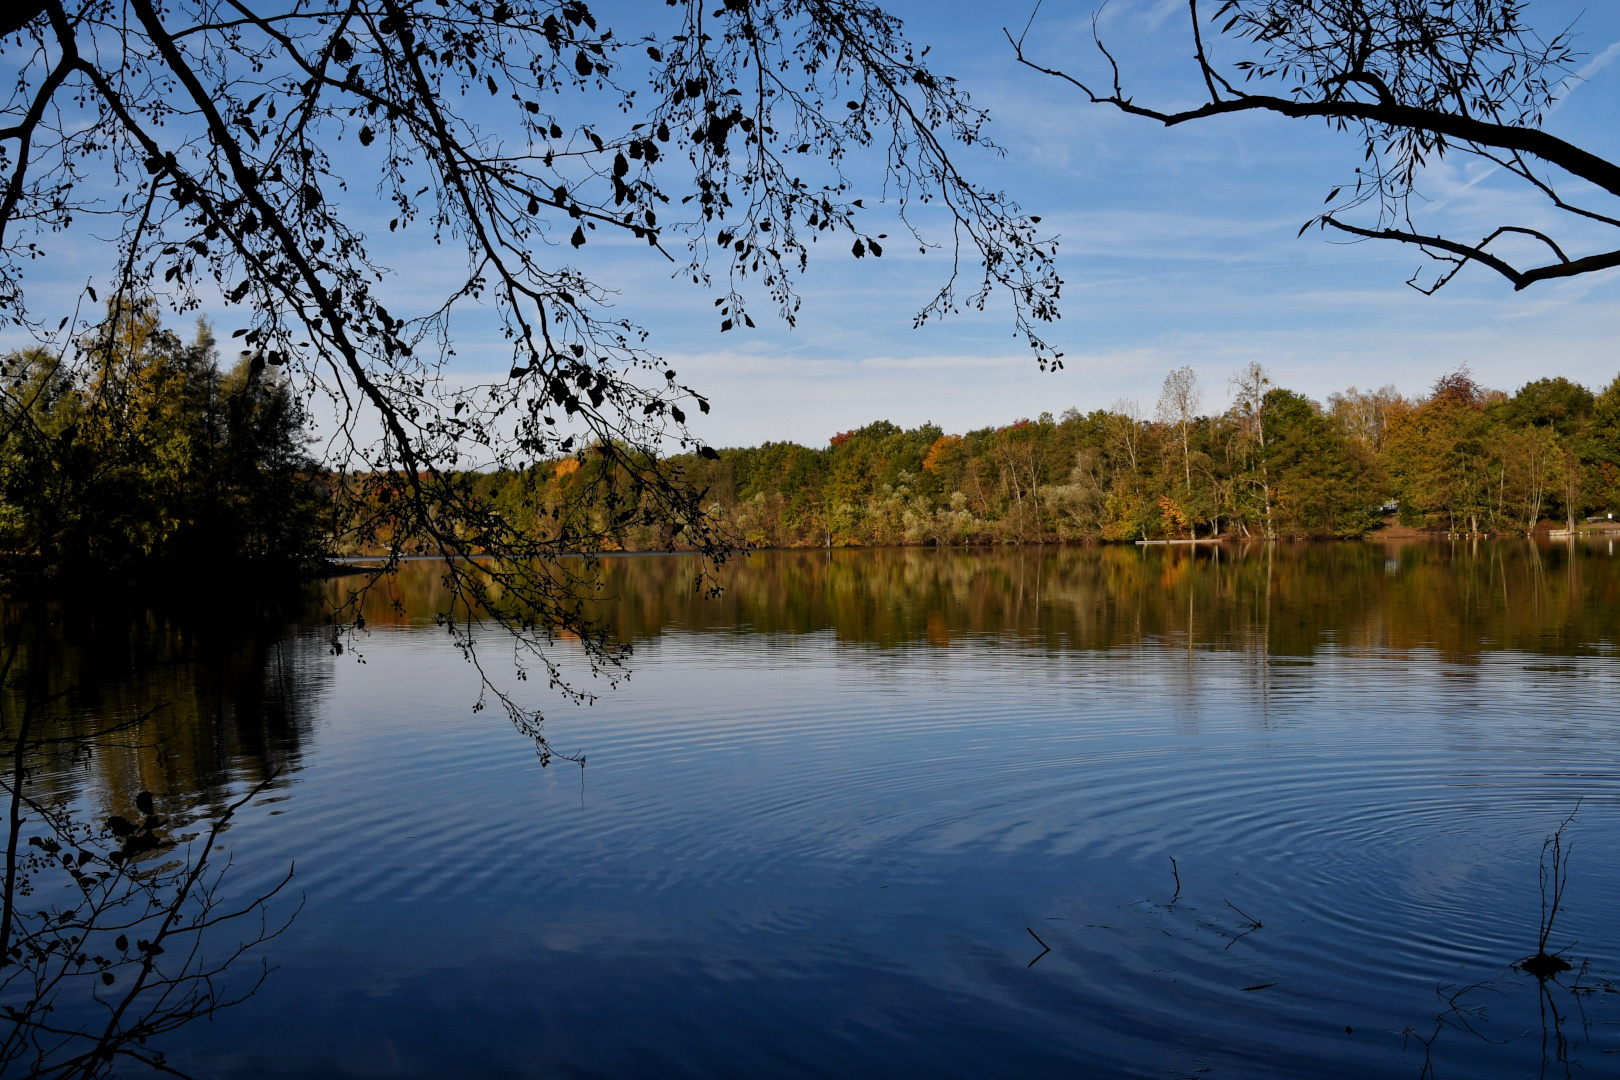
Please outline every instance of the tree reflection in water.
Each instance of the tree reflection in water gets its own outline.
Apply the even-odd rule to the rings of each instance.
[[[14,1025],[12,1070],[42,1065],[26,1009],[42,964],[64,973],[49,1035],[80,1040],[52,1061],[78,1060],[81,1072],[108,1071],[105,1002],[120,1002],[146,964],[171,974],[146,982],[112,1037],[158,1064],[157,1036],[249,992],[263,972],[261,957],[243,955],[239,972],[178,983],[234,961],[241,934],[198,912],[245,912],[251,946],[280,927],[294,903],[284,894],[262,924],[257,916],[278,878],[234,902],[219,882],[219,832],[244,799],[289,783],[312,739],[314,707],[334,664],[320,612],[349,588],[340,578],[282,605],[220,607],[218,582],[197,582],[206,611],[110,610],[90,604],[50,609],[38,623],[10,610],[0,625],[11,662],[0,697],[7,771],[34,806],[11,851],[13,869],[33,868],[35,896],[17,911],[52,909],[36,899],[53,889],[58,911],[89,904],[79,878],[107,873],[90,886],[134,897],[161,921],[185,892],[174,927],[196,928],[198,967],[189,946],[150,953],[153,931],[119,929],[108,945],[84,943],[92,934],[48,916],[13,931],[41,944],[40,956],[8,967],[5,998]],[[858,650],[950,649],[975,640],[1054,652],[1167,647],[1179,654],[1210,651],[1242,656],[1242,671],[1263,693],[1270,681],[1328,651],[1426,650],[1463,675],[1487,652],[1519,649],[1543,670],[1579,672],[1557,658],[1598,653],[1620,637],[1620,605],[1592,600],[1620,596],[1620,570],[1603,552],[1515,541],[1475,545],[1259,544],[1201,549],[1078,548],[768,552],[730,563],[718,599],[693,592],[696,562],[680,556],[605,558],[595,615],[626,648],[669,633],[774,636],[821,635]],[[1267,946],[1282,925],[1274,910],[1232,895],[1239,912],[1207,875],[1172,862],[1167,868],[1160,930],[1219,935],[1212,950],[1236,957]],[[365,601],[368,633],[430,620],[442,609],[441,566],[410,562]],[[1579,1056],[1565,1040],[1589,995],[1608,991],[1581,966],[1577,974],[1538,982],[1548,1026],[1548,1069]],[[1443,1016],[1425,1037],[1470,1021],[1491,990],[1443,993]],[[1073,940],[1037,921],[1029,935],[1053,949],[1034,970],[1045,973],[1064,962]],[[1281,994],[1252,978],[1232,986],[1257,1003]],[[1187,700],[1196,702],[1198,667],[1186,664]],[[534,704],[555,700],[537,685],[526,695]],[[546,761],[544,734],[528,731]],[[469,704],[481,682],[468,678]],[[1512,991],[1505,969],[1497,990]]]
[[[252,895],[238,896],[226,880],[232,864],[221,838],[241,809],[288,779],[308,734],[311,653],[283,631],[302,603],[244,609],[219,604],[202,613],[183,604],[137,611],[83,601],[72,604],[25,603],[0,611],[0,798],[5,799],[5,863],[0,895],[0,1013],[0,1073],[43,1077],[100,1076],[137,1062],[163,1073],[177,1074],[155,1039],[252,996],[270,969],[261,947],[282,932],[296,913],[295,901],[272,904],[291,881],[292,869]]]
[[[1086,650],[1105,663],[1110,651],[1143,647],[1238,656],[1264,721],[1268,688],[1293,668],[1328,655],[1425,655],[1441,661],[1448,677],[1467,679],[1492,654],[1521,654],[1528,670],[1576,679],[1594,669],[1560,659],[1607,655],[1619,633],[1620,600],[1620,566],[1604,548],[1514,540],[1480,543],[1231,544],[1194,549],[1115,547],[1096,548],[807,550],[760,552],[726,565],[719,598],[694,591],[697,561],[676,555],[603,558],[595,614],[625,648],[673,634],[749,637],[748,648],[818,634],[856,650],[949,649],[976,641],[1056,654]],[[1171,900],[1132,909],[1155,922],[1147,933],[1213,934],[1234,957],[1268,941],[1270,913],[1236,897],[1244,912],[1196,876],[1182,890],[1182,868],[1170,861]],[[1406,1043],[1430,1076],[1448,1046],[1465,1036],[1494,1041],[1507,1033],[1492,1026],[1491,1005],[1527,988],[1503,956],[1499,973],[1484,982],[1439,987],[1436,1015],[1405,1030]],[[1537,978],[1549,1075],[1578,1059],[1587,1000],[1614,989],[1581,964]],[[406,564],[365,614],[372,627],[425,622],[444,598],[433,563]],[[1063,929],[1019,923],[1021,941],[1037,946],[1019,964],[1051,968],[1067,949]],[[1203,667],[1186,665],[1189,710],[1197,708]],[[1233,986],[1263,999],[1272,983]]]
[[[791,636],[830,632],[841,642],[885,648],[952,645],[971,638],[1006,638],[1031,647],[1098,650],[1137,644],[1176,644],[1251,654],[1260,660],[1310,657],[1322,649],[1424,649],[1463,663],[1482,652],[1516,649],[1543,654],[1577,654],[1620,637],[1620,604],[1591,603],[1593,596],[1620,596],[1620,564],[1601,551],[1528,540],[1496,542],[1412,543],[1343,542],[1209,545],[1195,549],[1122,545],[1095,547],[812,549],[761,552],[729,561],[719,573],[719,597],[693,588],[701,566],[695,556],[604,556],[592,611],[617,646],[630,647],[670,631]],[[386,587],[364,596],[363,616],[368,627],[429,624],[449,599],[436,561],[405,563]],[[340,580],[328,586],[328,603],[340,605],[353,589]]]

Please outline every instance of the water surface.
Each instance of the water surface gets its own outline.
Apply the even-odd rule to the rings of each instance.
[[[196,1076],[1179,1076],[1509,1077],[1620,1074],[1620,937],[1611,914],[1620,886],[1619,564],[1605,546],[1559,548],[1509,541],[1471,545],[1262,545],[1195,551],[1135,548],[766,552],[728,566],[719,600],[693,594],[690,558],[646,555],[605,561],[602,616],[633,651],[630,679],[583,708],[554,701],[542,685],[510,683],[527,702],[549,706],[545,737],[586,764],[542,758],[498,710],[475,711],[477,680],[433,622],[438,568],[414,563],[367,610],[369,633],[334,657],[319,606],[355,582],[341,578],[303,607],[192,633],[179,623],[65,626],[64,667],[96,672],[75,707],[115,711],[159,694],[182,702],[157,746],[62,764],[58,781],[110,806],[145,785],[166,805],[205,809],[279,767],[282,780],[231,829],[231,887],[247,895],[295,865],[303,911],[264,952],[277,968],[252,1000],[171,1037],[171,1062]],[[1576,967],[1552,983],[1511,967],[1537,947],[1541,842],[1577,807],[1567,900],[1552,937]]]

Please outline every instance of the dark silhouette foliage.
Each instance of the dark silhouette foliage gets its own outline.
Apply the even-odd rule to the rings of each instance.
[[[0,612],[6,640],[0,659],[0,796],[4,808],[3,873],[0,877],[0,1017],[0,1074],[35,1077],[105,1077],[137,1064],[161,1074],[177,1074],[165,1057],[161,1037],[251,997],[270,970],[263,956],[241,963],[284,929],[295,910],[271,916],[267,907],[291,880],[291,869],[264,893],[244,897],[223,886],[230,858],[220,858],[221,837],[239,810],[275,783],[274,772],[213,811],[198,812],[146,790],[109,792],[121,812],[94,814],[63,780],[65,760],[79,766],[128,751],[160,753],[150,723],[162,707],[87,717],[72,707],[86,687],[76,679],[65,680],[47,604],[36,599]]]
[[[1052,242],[1008,196],[970,182],[951,156],[972,147],[992,152],[984,111],[905,38],[900,21],[867,1],[741,0],[615,10],[616,26],[581,0],[324,0],[302,5],[136,0],[47,0],[10,6],[0,21],[0,46],[16,74],[0,117],[0,313],[58,352],[87,328],[44,319],[30,306],[22,268],[92,230],[109,242],[101,295],[121,311],[146,297],[183,312],[219,297],[239,313],[229,340],[287,376],[303,401],[320,402],[341,542],[444,554],[458,600],[443,621],[471,657],[478,625],[493,621],[519,637],[519,652],[562,682],[546,651],[558,633],[579,640],[602,673],[622,655],[579,614],[589,578],[558,568],[558,555],[599,551],[632,526],[721,556],[726,546],[705,518],[702,493],[664,460],[670,447],[714,459],[685,423],[710,403],[658,358],[641,327],[610,307],[616,290],[578,265],[580,249],[607,237],[635,242],[655,264],[714,292],[719,331],[751,327],[760,294],[790,323],[799,310],[793,284],[814,242],[863,260],[902,243],[942,252],[941,287],[916,316],[920,322],[1003,295],[1042,367],[1060,364],[1036,328],[1058,315]],[[478,494],[477,474],[528,467],[582,450],[604,460],[594,479],[617,486],[564,528],[522,529]],[[444,376],[463,311],[494,313],[511,351],[498,376],[474,385]],[[413,238],[433,272],[399,287],[379,250]],[[869,201],[887,198],[897,212],[888,227],[875,224]],[[883,175],[858,181],[849,167],[867,154]],[[93,354],[68,355],[69,370],[94,369]]]

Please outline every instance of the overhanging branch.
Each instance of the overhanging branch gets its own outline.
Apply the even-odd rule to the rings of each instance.
[[[1516,292],[1541,281],[1574,276],[1620,266],[1620,249],[1572,260],[1568,259],[1523,271],[1517,269],[1503,259],[1484,250],[1484,245],[1503,232],[1519,232],[1537,236],[1550,244],[1550,240],[1535,231],[1514,227],[1502,227],[1477,245],[1469,245],[1437,236],[1395,229],[1370,229],[1339,221],[1330,216],[1320,218],[1323,224],[1349,234],[1368,239],[1388,240],[1442,251],[1464,260],[1477,262],[1495,271],[1512,282]]]
[[[1450,268],[1425,290],[1441,287],[1469,262],[1482,263],[1522,289],[1540,281],[1584,274],[1620,265],[1620,251],[1571,258],[1548,231],[1505,224],[1477,243],[1461,243],[1408,228],[1417,172],[1452,148],[1500,165],[1564,211],[1593,222],[1620,227],[1620,219],[1570,203],[1539,170],[1556,169],[1620,198],[1620,165],[1538,127],[1557,85],[1548,74],[1565,70],[1571,57],[1567,32],[1546,42],[1520,23],[1514,0],[1481,0],[1464,12],[1438,0],[1368,0],[1354,4],[1318,4],[1305,0],[1226,0],[1216,20],[1230,16],[1220,33],[1252,44],[1264,56],[1241,58],[1231,65],[1258,91],[1266,80],[1287,79],[1283,95],[1238,90],[1212,63],[1201,28],[1197,0],[1186,0],[1195,62],[1208,96],[1194,107],[1170,110],[1141,104],[1123,87],[1118,64],[1093,27],[1094,42],[1112,74],[1111,84],[1094,83],[1032,60],[1024,50],[1026,35],[1008,38],[1019,64],[1068,83],[1093,102],[1172,127],[1212,117],[1261,111],[1296,119],[1320,118],[1339,130],[1357,129],[1366,154],[1347,205],[1312,220],[1353,236],[1415,245]],[[1522,270],[1487,249],[1504,232],[1530,236],[1550,248],[1557,261]],[[1350,225],[1331,215],[1377,200],[1380,215],[1373,226]],[[1351,87],[1365,88],[1362,99],[1350,95]],[[1339,186],[1327,197],[1330,204],[1345,187]]]

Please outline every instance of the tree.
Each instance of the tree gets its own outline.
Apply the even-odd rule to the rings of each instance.
[[[1577,454],[1566,446],[1559,448],[1556,454],[1554,468],[1564,506],[1567,534],[1573,542],[1578,517],[1584,512],[1583,502],[1585,493],[1582,464]]]
[[[1278,388],[1267,391],[1264,401],[1265,427],[1271,436],[1264,452],[1265,465],[1275,479],[1276,516],[1281,519],[1284,532],[1297,536],[1361,536],[1374,527],[1379,499],[1378,478],[1371,451],[1365,445],[1342,434],[1313,401],[1293,391]]]
[[[157,568],[233,567],[246,563],[281,572],[305,568],[320,556],[316,516],[323,494],[306,451],[303,411],[282,375],[244,359],[228,372],[220,371],[212,331],[201,322],[190,344],[162,328],[152,303],[110,309],[107,319],[77,344],[103,361],[95,370],[74,369],[58,354],[38,347],[0,359],[0,572],[13,581],[20,577],[103,585],[110,575],[141,576]]]
[[[1107,415],[1107,428],[1111,441],[1115,441],[1125,452],[1133,476],[1139,472],[1138,452],[1143,424],[1140,405],[1135,399],[1122,399],[1116,401],[1111,412]]]
[[[1544,507],[1555,485],[1561,478],[1562,449],[1556,431],[1549,427],[1530,426],[1510,433],[1509,456],[1514,478],[1514,489],[1522,507],[1525,533],[1533,533],[1541,518]]]
[[[1265,422],[1265,401],[1273,385],[1269,372],[1257,361],[1252,361],[1231,379],[1235,399],[1233,410],[1240,438],[1238,452],[1247,461],[1253,460],[1255,467],[1250,478],[1250,486],[1260,491],[1267,539],[1275,539],[1274,502],[1269,466]]]
[[[1375,452],[1380,449],[1392,415],[1405,404],[1393,385],[1387,385],[1375,391],[1361,391],[1353,386],[1343,393],[1330,394],[1327,399],[1328,410],[1341,426],[1345,434]]]
[[[1532,381],[1521,387],[1504,408],[1510,423],[1552,428],[1564,436],[1576,435],[1592,417],[1596,399],[1589,389],[1561,376]]]
[[[1012,41],[1019,62],[1073,85],[1091,101],[1171,126],[1257,110],[1295,119],[1319,120],[1360,140],[1363,164],[1327,195],[1331,208],[1305,223],[1352,236],[1413,245],[1439,264],[1437,276],[1425,281],[1420,270],[1407,283],[1430,294],[1472,262],[1489,268],[1521,290],[1539,282],[1586,274],[1620,265],[1620,247],[1571,257],[1566,251],[1590,225],[1620,229],[1620,214],[1608,200],[1620,197],[1620,165],[1541,130],[1541,123],[1562,90],[1576,54],[1569,29],[1542,39],[1524,21],[1525,0],[1228,0],[1206,3],[1207,19],[1200,15],[1198,0],[1187,0],[1194,66],[1206,100],[1187,109],[1164,109],[1138,102],[1093,23],[1094,39],[1109,74],[1102,83],[1038,63],[1024,52],[1029,29]],[[1475,242],[1422,229],[1413,219],[1413,199],[1423,169],[1457,151],[1494,163],[1561,212],[1571,235],[1563,241],[1540,228],[1506,221]],[[1528,237],[1542,257],[1498,253],[1504,238]],[[1596,189],[1597,210],[1565,194],[1588,184]],[[1235,51],[1237,60],[1217,60],[1210,33]]]
[[[1459,531],[1459,524],[1466,523],[1468,533],[1478,534],[1482,518],[1488,520],[1493,504],[1492,491],[1500,491],[1503,471],[1491,476],[1493,467],[1502,469],[1486,405],[1489,394],[1481,388],[1466,367],[1439,377],[1428,398],[1413,409],[1400,415],[1390,428],[1385,441],[1390,472],[1407,521],[1415,515],[1444,516],[1450,531]]]
[[[1159,421],[1173,428],[1183,449],[1185,488],[1187,493],[1191,494],[1191,481],[1189,432],[1203,397],[1196,384],[1196,374],[1189,365],[1171,371],[1166,377],[1157,405],[1157,417]]]
[[[1598,459],[1597,474],[1598,488],[1605,506],[1610,512],[1620,510],[1620,376],[1617,376],[1594,400],[1591,434],[1595,452]]]
[[[868,230],[866,201],[846,168],[866,148],[887,170],[872,186],[895,197],[905,241],[945,249],[944,281],[919,322],[1004,293],[1043,368],[1062,366],[1035,329],[1058,314],[1052,244],[1008,197],[969,182],[946,151],[949,143],[995,150],[982,131],[987,117],[951,79],[932,71],[894,18],[863,0],[730,0],[716,8],[685,0],[631,28],[605,26],[583,0],[326,0],[294,5],[193,0],[27,0],[0,15],[0,35],[16,77],[0,116],[0,314],[60,349],[63,330],[28,306],[23,265],[89,228],[117,238],[108,248],[111,303],[128,307],[146,296],[185,312],[216,293],[244,314],[232,335],[258,364],[286,370],[301,394],[331,403],[337,433],[329,452],[355,535],[398,546],[408,536],[447,556],[457,607],[445,620],[471,655],[475,621],[493,619],[522,637],[528,656],[561,685],[545,649],[558,631],[578,636],[595,663],[611,665],[618,655],[574,601],[591,576],[558,570],[555,555],[599,549],[628,524],[658,522],[716,556],[725,549],[696,490],[663,463],[665,441],[713,457],[686,427],[687,410],[710,404],[660,362],[638,325],[607,310],[614,291],[569,262],[573,252],[605,234],[633,239],[698,285],[716,288],[719,330],[750,326],[752,290],[761,289],[790,323],[799,308],[792,283],[815,239],[841,237],[855,258],[882,257],[888,234]],[[540,532],[515,526],[477,495],[480,469],[528,470],[570,455],[594,455],[614,464],[593,474],[611,514]],[[394,288],[363,222],[370,217],[465,256],[465,269],[437,300],[423,303]],[[497,313],[511,349],[510,374],[479,386],[446,379],[457,314],[478,304]],[[94,348],[67,359],[93,368]]]

